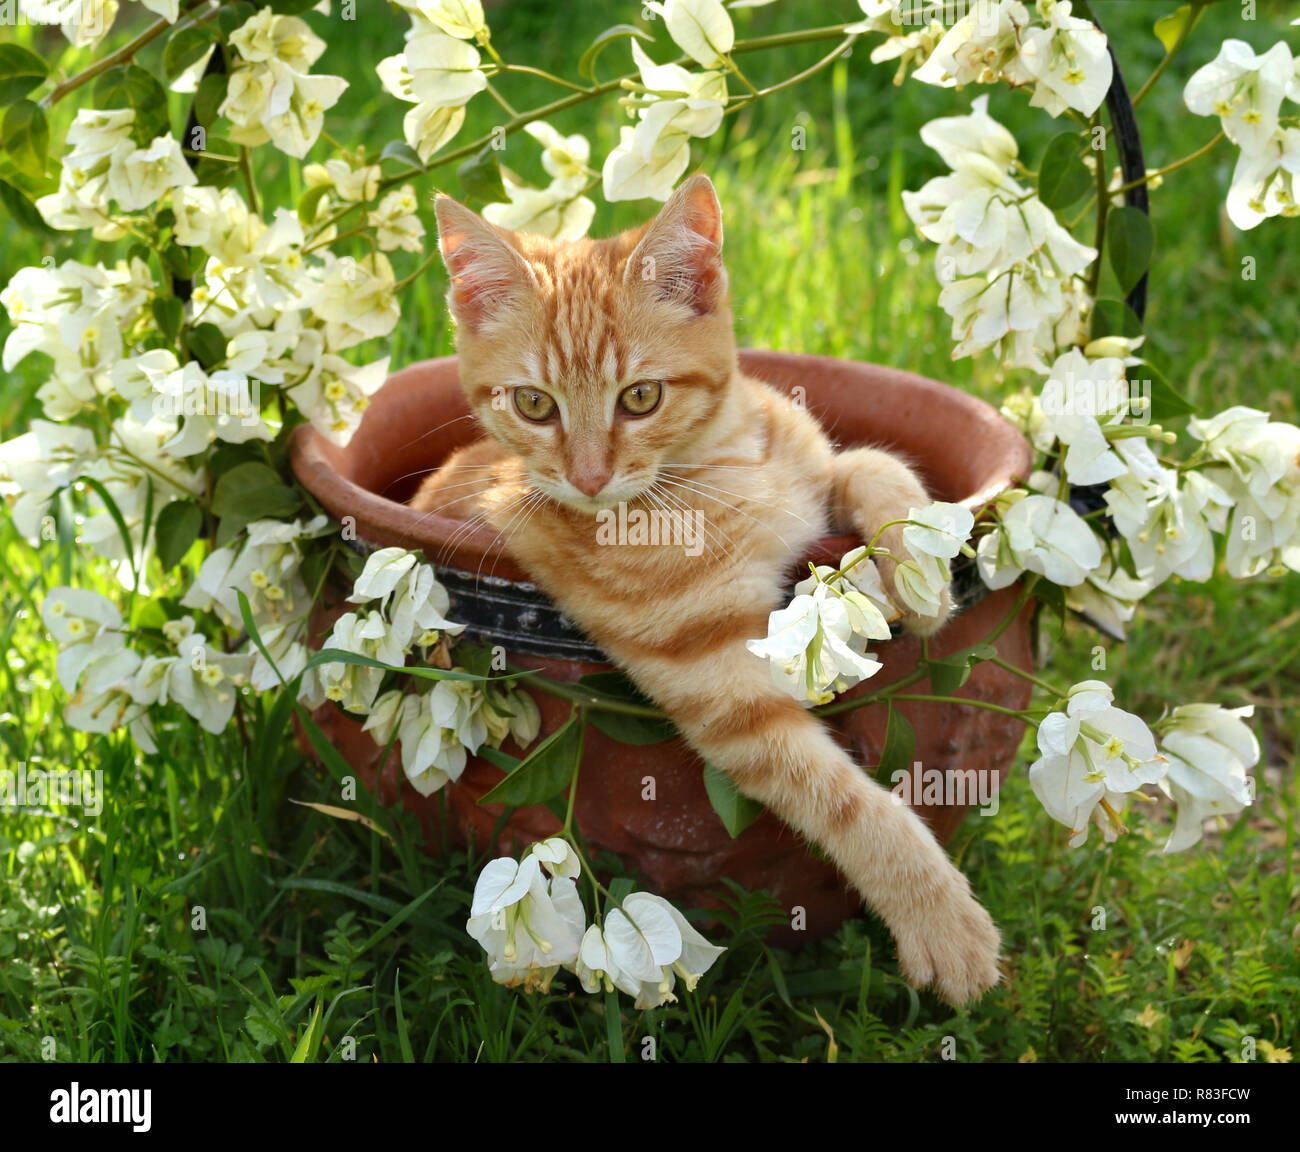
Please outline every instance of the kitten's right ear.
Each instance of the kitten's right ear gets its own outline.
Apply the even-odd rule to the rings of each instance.
[[[476,213],[448,196],[438,195],[435,204],[440,250],[451,278],[448,305],[455,319],[471,331],[477,331],[490,321],[499,319],[519,307],[529,289],[537,285],[536,278],[530,266],[504,235]]]

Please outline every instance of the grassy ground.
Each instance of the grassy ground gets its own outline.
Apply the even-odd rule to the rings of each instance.
[[[833,938],[788,955],[761,943],[773,907],[762,895],[738,894],[726,927],[712,936],[731,949],[681,1005],[643,1014],[556,984],[552,995],[527,997],[495,987],[463,926],[478,861],[424,858],[411,820],[358,803],[394,834],[396,850],[381,849],[379,836],[287,802],[337,800],[335,782],[288,744],[254,763],[235,733],[213,739],[188,724],[161,727],[159,756],[140,758],[124,736],[88,737],[58,722],[62,701],[37,609],[48,586],[95,582],[80,552],[34,551],[0,525],[0,573],[6,605],[0,722],[5,764],[103,769],[106,806],[95,820],[6,812],[0,830],[0,1056],[32,1060],[289,1060],[315,1012],[321,1013],[312,1059],[609,1060],[640,1057],[651,1035],[660,1060],[824,1060],[834,1045],[841,1060],[1238,1060],[1255,1044],[1255,1059],[1285,1058],[1300,1021],[1296,931],[1295,752],[1300,735],[1300,579],[1167,587],[1154,596],[1125,646],[1105,642],[1109,677],[1123,706],[1153,719],[1170,702],[1255,703],[1264,754],[1256,809],[1199,848],[1170,859],[1157,854],[1165,831],[1142,820],[1116,846],[1069,849],[1015,770],[996,819],[968,822],[953,848],[1005,934],[1006,983],[974,1008],[957,1013],[901,984],[887,933],[863,916]],[[902,216],[898,195],[938,170],[914,132],[927,118],[960,110],[962,98],[910,84],[897,90],[861,47],[847,63],[739,118],[695,156],[716,181],[728,216],[728,258],[742,343],[894,363],[995,398],[1004,390],[987,363],[952,362],[929,252]],[[1294,224],[1276,221],[1243,235],[1220,216],[1231,159],[1227,152],[1157,192],[1150,352],[1174,381],[1210,411],[1241,401],[1295,421],[1300,330],[1300,252]],[[1254,24],[1229,3],[1213,8],[1165,87],[1141,108],[1152,168],[1191,152],[1216,129],[1181,108],[1181,82],[1231,34],[1263,47],[1277,39],[1287,5],[1263,5]],[[397,50],[404,22],[369,4],[316,67],[354,80],[328,125],[342,141],[396,139],[402,110],[383,97],[362,64]],[[490,12],[500,52],[571,75],[587,33],[636,16],[636,4],[567,0],[562,22],[539,0],[517,0]],[[391,349],[396,364],[450,350],[438,275],[411,289]],[[1161,55],[1149,25],[1170,3],[1098,4],[1134,87]],[[854,18],[855,4],[817,1],[742,13],[738,23],[764,33]],[[0,390],[4,437],[24,430],[41,372],[29,361]],[[1054,127],[998,91],[990,107],[1016,129],[1031,168]],[[1049,654],[1046,674],[1064,683],[1092,676],[1093,635],[1079,631]],[[82,241],[48,247],[5,230],[4,272],[42,259],[88,259]],[[753,79],[778,80],[817,59],[816,47],[746,60]],[[615,140],[616,117],[578,108],[556,126],[588,132],[600,157]],[[599,206],[597,232],[638,220],[647,205]],[[540,171],[531,144],[517,137],[506,158],[528,175]],[[531,81],[509,91],[517,107],[545,97]],[[288,190],[287,173],[269,172],[264,197]],[[494,122],[484,102],[463,139]],[[794,125],[806,128],[807,150],[789,147]],[[1258,279],[1242,280],[1243,257],[1256,257]],[[616,44],[605,59],[608,73],[627,51]]]

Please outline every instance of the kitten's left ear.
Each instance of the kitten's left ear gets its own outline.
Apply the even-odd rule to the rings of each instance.
[[[726,297],[727,278],[721,255],[723,236],[720,204],[711,180],[697,173],[676,190],[652,222],[629,258],[624,271],[624,283],[644,282],[658,299],[685,304],[697,314],[712,312]]]

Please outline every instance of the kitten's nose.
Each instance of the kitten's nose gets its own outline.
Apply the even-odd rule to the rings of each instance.
[[[569,472],[568,479],[578,490],[590,497],[596,496],[605,486],[611,478],[611,471],[607,466],[599,465],[594,467],[582,468],[575,468]]]

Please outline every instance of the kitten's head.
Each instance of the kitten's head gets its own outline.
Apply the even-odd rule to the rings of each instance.
[[[441,251],[452,280],[447,303],[456,320],[460,379],[473,410],[489,433],[523,460],[535,485],[558,502],[586,511],[610,507],[648,489],[664,465],[682,463],[692,447],[706,440],[735,368],[735,347],[722,254],[721,210],[711,181],[699,174],[684,182],[650,223],[610,239],[557,242],[500,229],[449,197],[439,197],[436,206]]]

